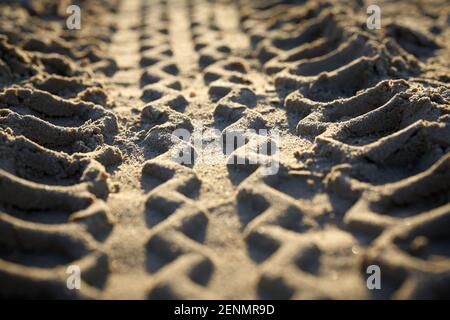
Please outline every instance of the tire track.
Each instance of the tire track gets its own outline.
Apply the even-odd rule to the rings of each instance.
[[[268,299],[438,298],[448,296],[449,270],[449,107],[448,66],[442,64],[448,54],[448,25],[444,2],[424,7],[415,3],[383,1],[383,28],[377,31],[366,30],[363,2],[307,1],[295,5],[290,1],[142,0],[100,0],[100,5],[86,4],[82,30],[75,34],[54,26],[42,31],[39,15],[49,15],[62,22],[61,6],[22,8],[17,19],[8,5],[1,4],[0,12],[7,12],[0,40],[0,295],[10,297],[166,299],[200,299],[217,298]],[[219,146],[206,159],[194,141],[200,128],[208,143],[250,129],[278,129],[279,139],[252,132],[246,135],[244,144],[226,152]],[[383,274],[383,291],[369,291],[366,286],[366,266],[380,264]],[[82,268],[82,291],[67,291],[65,268],[72,263]],[[193,162],[177,163],[172,155],[180,151],[196,154]],[[267,176],[263,167],[279,156],[279,171]],[[192,136],[186,141],[172,136],[175,129],[186,129]],[[23,19],[34,28],[18,34]],[[397,20],[399,12],[409,12],[413,23],[405,16]],[[270,146],[262,158],[258,152]]]
[[[1,36],[1,56],[9,59],[11,68],[6,83],[2,81],[2,90],[0,94],[0,148],[1,152],[0,181],[0,279],[0,296],[26,298],[99,298],[109,273],[109,258],[104,249],[106,240],[114,228],[114,220],[105,201],[111,191],[109,176],[104,168],[121,162],[121,152],[110,144],[118,132],[117,116],[107,109],[108,103],[105,93],[100,85],[88,77],[89,71],[78,66],[74,61],[83,54],[75,49],[61,46],[59,42],[48,43],[40,41],[31,34],[28,39],[16,43],[13,38]],[[66,285],[66,268],[71,265],[78,265],[83,271],[80,291],[69,291]],[[114,63],[106,58],[92,68],[107,73],[114,71]],[[20,62],[25,63],[29,72],[20,71]],[[60,30],[50,30],[49,34],[58,34]],[[21,77],[13,76],[16,72],[23,72]],[[27,12],[22,11],[22,16],[27,17]],[[85,50],[95,50],[88,46]],[[75,38],[73,42],[83,41]],[[29,21],[32,26],[36,21]],[[11,82],[17,86],[10,87]]]

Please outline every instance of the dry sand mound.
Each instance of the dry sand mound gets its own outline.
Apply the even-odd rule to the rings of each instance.
[[[113,0],[81,1],[82,30],[65,29],[67,1],[0,1],[0,296],[33,298],[248,299],[450,298],[450,34],[450,7],[447,0],[419,1],[375,1],[382,11],[382,28],[376,31],[366,28],[366,1],[319,1]],[[215,149],[207,160],[192,135],[189,141],[174,140],[173,131],[202,132],[206,140],[252,129],[245,137],[246,146],[238,146],[228,154]],[[382,290],[368,290],[366,267],[377,264],[381,269]],[[80,291],[67,288],[68,266],[80,266],[82,283]],[[194,163],[174,161],[173,154],[180,149],[191,152]],[[280,161],[275,174],[267,174],[265,166],[276,158]],[[259,134],[257,130],[278,130],[277,140]],[[272,147],[261,157],[256,153],[268,145]]]

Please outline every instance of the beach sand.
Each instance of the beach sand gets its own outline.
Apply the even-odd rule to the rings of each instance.
[[[450,298],[450,4],[447,0],[411,1],[318,1],[120,0],[75,1],[81,8],[81,30],[66,29],[67,9],[72,1],[0,1],[0,298],[99,299],[419,299]],[[204,144],[238,132],[245,132],[247,144],[227,153],[215,147],[205,156],[204,148],[193,140],[201,132]],[[381,29],[368,29],[366,7],[375,4],[381,9]],[[381,289],[368,289],[368,266],[380,267]],[[73,265],[81,271],[81,289],[70,290],[67,285]],[[177,162],[173,155],[181,148],[196,155],[194,161]],[[176,129],[193,133],[187,141],[173,138]],[[276,172],[267,172],[266,164],[277,164]],[[270,144],[269,151],[262,155],[257,152]]]

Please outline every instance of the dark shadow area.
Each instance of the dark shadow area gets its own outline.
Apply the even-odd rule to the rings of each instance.
[[[231,182],[234,186],[238,186],[240,184],[254,172],[254,171],[251,172],[247,170],[242,170],[228,166],[227,168],[228,172],[228,177]],[[255,170],[257,169],[255,166]]]
[[[244,189],[239,192],[237,199],[237,209],[242,228],[244,228],[248,223],[261,214],[270,207],[270,203],[266,200],[264,196],[259,194],[254,194],[250,191]]]
[[[283,278],[274,277],[270,277],[263,275],[259,281],[257,289],[258,297],[263,300],[287,300],[291,299],[295,291],[285,282]]]
[[[213,270],[213,265],[211,261],[205,259],[195,266],[191,270],[188,275],[191,280],[199,285],[204,286],[206,286],[209,282],[212,276]]]
[[[259,264],[263,262],[269,258],[280,248],[281,244],[274,239],[269,237],[264,234],[256,232],[253,232],[247,237],[246,241],[247,247],[247,251],[252,260]]]
[[[434,56],[436,50],[440,48],[433,39],[429,38],[424,34],[416,30],[397,24],[391,24],[387,26],[387,36],[393,37],[400,46],[406,51],[421,60],[426,60]]]

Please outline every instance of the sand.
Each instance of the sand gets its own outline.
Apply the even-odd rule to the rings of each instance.
[[[450,298],[450,38],[448,1],[302,1],[112,0],[78,1],[82,14],[82,30],[65,29],[67,1],[31,1],[0,1],[0,298],[103,299],[425,299]],[[207,158],[194,136],[201,133],[206,143],[245,130],[247,143],[226,154],[220,147],[211,149]],[[382,14],[381,30],[369,30],[366,26],[368,4],[379,4]],[[369,290],[367,267],[375,265],[381,269],[381,290]],[[81,289],[68,289],[68,267],[77,265],[81,272]],[[193,163],[176,161],[172,155],[181,149],[196,155]],[[194,134],[186,142],[172,137],[176,129]],[[260,129],[279,133],[276,138],[262,135]],[[276,172],[267,173],[267,164],[277,163]],[[259,156],[258,151],[268,145],[271,151]]]

